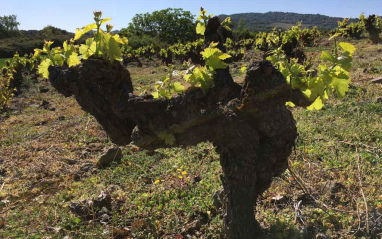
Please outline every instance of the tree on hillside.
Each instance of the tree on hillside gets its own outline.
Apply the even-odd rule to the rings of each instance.
[[[6,16],[0,17],[0,38],[10,37],[11,36],[18,32],[18,25],[20,25],[20,24],[17,20],[17,19],[16,15],[8,15],[10,16]]]
[[[157,11],[150,13],[141,14],[137,14],[133,17],[132,21],[127,28],[122,29],[120,34],[126,35],[130,38],[133,36],[144,37],[142,36],[158,37],[162,41],[171,44],[179,42],[183,42],[192,40],[196,37],[195,30],[194,16],[188,11],[178,8],[168,8],[163,10]]]
[[[245,20],[242,18],[241,18],[238,23],[238,25],[236,29],[233,33],[235,38],[238,39],[244,39],[251,38],[251,35],[247,25],[245,24]]]

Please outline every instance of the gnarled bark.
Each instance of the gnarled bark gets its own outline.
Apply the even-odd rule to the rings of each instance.
[[[223,171],[222,180],[226,197],[226,211],[224,219],[224,226],[228,238],[256,238],[259,232],[259,226],[255,219],[254,212],[257,197],[269,187],[273,177],[280,175],[287,168],[287,159],[291,152],[297,133],[293,116],[285,106],[285,102],[290,100],[298,105],[308,105],[309,103],[299,91],[291,89],[282,75],[267,61],[252,63],[248,68],[244,85],[240,86],[233,81],[228,69],[217,71],[214,77],[215,85],[205,94],[198,88],[190,88],[184,93],[169,99],[154,99],[150,96],[137,96],[133,94],[133,87],[129,72],[118,63],[110,64],[98,59],[89,59],[76,67],[64,70],[58,67],[50,67],[50,81],[58,91],[66,96],[74,95],[83,109],[93,115],[103,127],[114,143],[121,145],[132,143],[142,148],[153,150],[157,148],[193,145],[206,140],[213,142],[219,155]],[[214,24],[214,32],[209,35],[212,40],[220,39],[219,32]],[[171,145],[165,142],[165,138],[174,140]]]

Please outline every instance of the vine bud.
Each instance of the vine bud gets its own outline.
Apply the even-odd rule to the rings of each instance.
[[[97,21],[99,21],[102,15],[102,11],[93,11],[94,16],[94,20]]]
[[[110,33],[113,27],[113,25],[111,24],[107,24],[106,27],[108,33]]]

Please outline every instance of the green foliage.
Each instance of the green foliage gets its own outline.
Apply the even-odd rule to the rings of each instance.
[[[185,80],[189,82],[193,86],[200,87],[205,95],[214,84],[213,77],[214,74],[217,69],[224,69],[228,67],[228,64],[223,61],[227,59],[231,57],[231,56],[223,52],[217,48],[217,43],[211,43],[209,47],[202,52],[201,53],[205,62],[206,66],[204,67],[196,67],[191,74],[185,74]]]
[[[366,18],[362,13],[360,16],[360,23],[361,21],[364,25],[366,30],[369,34],[369,37],[372,42],[376,44],[381,41],[381,39],[379,35],[382,33],[382,19],[378,16],[374,15],[370,15]]]
[[[356,23],[351,22],[353,23],[348,24],[349,20],[348,18],[347,18],[342,21],[338,21],[337,33],[338,32],[340,32],[343,37],[350,38],[360,39],[362,34],[365,29],[365,26],[363,21],[360,21]]]
[[[185,76],[185,80],[191,84],[193,86],[200,87],[205,95],[208,91],[213,85],[214,84],[212,75],[210,71],[205,67],[195,67],[195,68],[192,73],[193,74],[186,74]]]
[[[39,59],[35,57],[31,56],[20,57],[19,54],[16,53],[13,58],[5,61],[5,66],[1,67],[0,80],[0,109],[6,108],[14,96],[14,92],[17,91],[17,88],[21,87],[22,82],[25,75],[30,75],[35,71],[35,67],[36,63]]]
[[[242,18],[245,22],[245,24],[250,32],[270,32],[276,26],[284,30],[286,30],[292,26],[297,22],[301,21],[306,28],[311,28],[317,25],[318,29],[327,31],[333,29],[337,28],[337,21],[342,21],[344,18],[333,17],[317,14],[302,14],[286,12],[267,12],[265,13],[241,13],[230,15],[220,15],[219,17],[223,19],[230,16],[232,21],[233,27],[233,32],[239,28],[239,23]],[[350,22],[356,22],[356,19],[351,19]]]
[[[211,14],[207,16],[206,13],[208,12],[202,8],[201,9],[198,18],[197,17],[196,33],[200,35],[204,35],[208,21],[213,15]]]
[[[69,67],[80,64],[80,60],[77,51],[77,47],[73,45],[74,42],[72,41],[68,44],[66,40],[63,45],[63,48],[59,47],[51,48],[53,41],[46,41],[44,45],[42,50],[38,49],[35,49],[34,57],[39,57],[41,54],[45,54],[45,59],[43,59],[38,67],[38,73],[42,75],[45,79],[49,77],[49,73],[48,69],[50,65],[57,66],[63,66],[65,62]]]
[[[229,54],[224,53],[220,50],[217,47],[217,43],[211,43],[209,47],[207,48],[202,52],[201,53],[205,61],[206,65],[211,72],[215,71],[217,69],[224,69],[228,67],[228,64],[223,61],[231,57]]]
[[[8,15],[10,16],[6,16],[0,17],[0,38],[13,37],[11,36],[19,35],[18,25],[20,25],[20,24],[17,20],[17,19],[16,15]]]
[[[35,57],[39,57],[43,53],[45,58],[38,67],[38,73],[42,75],[45,79],[49,77],[49,66],[62,66],[66,65],[69,67],[75,66],[81,63],[80,57],[85,60],[93,56],[98,58],[100,57],[112,63],[116,60],[121,62],[122,58],[122,53],[120,45],[126,46],[128,42],[127,38],[123,37],[122,38],[118,35],[114,35],[110,33],[113,27],[112,25],[106,25],[106,31],[102,30],[101,26],[112,19],[110,18],[101,19],[102,12],[94,12],[94,17],[95,23],[92,23],[80,29],[76,29],[75,37],[69,41],[65,41],[62,47],[51,48],[53,41],[46,41],[42,49],[35,49]],[[76,41],[89,32],[93,32],[94,37],[86,39],[85,44],[78,45],[74,45],[75,40]]]
[[[12,74],[8,72],[4,72],[4,69],[3,72],[0,76],[0,109],[2,109],[7,106],[12,99],[14,95],[13,94],[13,89],[11,89],[10,84],[10,82],[12,78]]]
[[[238,24],[236,28],[233,32],[234,39],[236,40],[243,39],[247,39],[252,37],[247,25],[245,23],[245,19],[241,18],[238,23]]]
[[[148,36],[152,38],[158,37],[160,41],[165,42],[169,44],[173,44],[178,42],[182,42],[191,41],[195,39],[194,22],[194,18],[190,11],[185,11],[180,8],[168,8],[159,11],[155,11],[151,13],[140,14],[136,14],[127,28],[123,28],[120,34],[125,36],[129,38],[140,37],[148,38]]]
[[[101,30],[101,26],[112,19],[110,18],[101,19],[102,12],[94,12],[94,16],[95,23],[92,23],[86,26],[81,29],[77,29],[75,35],[74,40],[78,40],[85,34],[89,32],[93,32],[94,36],[91,40],[87,40],[84,44],[80,45],[81,51],[85,53],[85,59],[89,58],[90,56],[95,55],[96,58],[101,56],[112,63],[115,61],[113,60],[122,61],[122,54],[121,50],[120,45],[127,45],[128,43],[127,38],[122,37],[122,38],[117,35],[113,35],[110,33],[113,27],[112,25],[106,25],[106,31]],[[95,46],[95,51],[93,50]]]
[[[318,67],[318,76],[312,76],[310,71],[306,71],[305,67],[298,63],[296,59],[292,59],[288,60],[281,49],[279,48],[273,52],[274,54],[268,57],[267,60],[271,61],[280,71],[286,78],[287,83],[294,89],[300,89],[309,100],[313,102],[307,109],[312,110],[314,109],[319,110],[324,106],[324,102],[328,99],[330,94],[334,93],[339,97],[343,97],[348,90],[350,81],[349,73],[352,62],[352,56],[356,49],[352,44],[344,42],[337,43],[334,36],[335,46],[333,55],[327,51],[323,51],[321,54],[321,63]],[[288,106],[294,106],[289,101]]]
[[[228,67],[228,64],[223,61],[231,57],[229,54],[224,53],[217,48],[218,43],[212,43],[205,49],[200,53],[204,61],[206,66],[202,67],[193,67],[184,74],[184,79],[188,82],[193,86],[201,88],[205,95],[214,84],[213,77],[217,69],[224,69]],[[157,91],[153,93],[154,98],[163,97],[171,98],[172,94],[184,90],[184,87],[178,82],[172,83],[172,74],[167,76],[163,82],[159,82],[156,86]],[[206,23],[213,15],[206,16],[207,11],[202,8],[200,14],[198,18],[199,22],[196,27],[197,34],[204,34]],[[185,48],[178,48],[176,54],[184,54],[187,47],[189,50],[192,44],[187,44]],[[205,41],[198,41],[194,44],[201,46]],[[230,19],[223,21],[225,26],[229,25]],[[167,51],[162,51],[163,55],[167,54]],[[175,48],[172,48],[172,51],[175,52]],[[170,68],[170,72],[172,72],[172,68]],[[189,74],[188,71],[193,71]]]
[[[183,92],[185,88],[184,87],[180,82],[174,81],[173,77],[178,75],[180,74],[173,71],[173,66],[170,66],[168,70],[169,70],[169,74],[167,74],[162,81],[158,81],[155,85],[156,92],[152,93],[152,94],[154,98],[165,97],[169,99],[171,98],[174,93],[179,93]]]

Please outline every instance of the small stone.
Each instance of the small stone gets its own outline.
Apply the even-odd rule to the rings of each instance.
[[[94,168],[94,165],[91,163],[88,163],[84,164],[84,165],[80,167],[80,172],[87,172]]]
[[[191,223],[186,225],[185,228],[185,232],[189,234],[194,234],[195,232],[196,231],[200,229],[202,225],[201,221],[200,220],[196,220]]]
[[[321,233],[316,234],[316,237],[314,238],[319,239],[324,239],[329,238],[327,236]]]
[[[193,178],[193,182],[194,184],[200,182],[201,181],[201,177],[200,176],[196,176]]]
[[[45,93],[49,92],[49,88],[40,87],[39,89],[40,93]]]
[[[81,180],[81,176],[83,176],[79,173],[77,173],[73,176],[73,180],[76,181],[76,182]]]
[[[5,228],[6,224],[6,222],[5,218],[1,217],[0,218],[0,229],[1,229]]]
[[[370,83],[377,84],[382,84],[382,76],[375,78],[374,79],[370,81]]]
[[[278,194],[278,195],[275,196],[271,198],[271,202],[275,204],[284,204],[288,201],[288,197],[284,196],[282,196]]]
[[[0,176],[4,176],[2,177],[6,176],[7,171],[6,170],[5,168],[1,168],[0,166]]]
[[[122,150],[118,147],[113,147],[109,149],[100,157],[100,158],[97,163],[97,166],[100,167],[107,167],[111,165],[114,161],[119,161],[122,157]]]
[[[64,230],[60,227],[51,227],[51,228],[54,232],[58,234],[59,233],[63,231]]]
[[[129,228],[125,227],[126,228],[113,228],[113,232],[114,238],[131,238],[131,230]]]
[[[78,160],[72,159],[62,159],[60,160],[70,165],[73,165],[78,163]]]
[[[43,120],[45,121],[42,121],[33,125],[38,126],[46,125],[48,122],[48,120]]]
[[[85,159],[86,157],[87,159],[90,153],[88,149],[86,149],[82,151],[81,154],[81,158],[84,158]]]
[[[382,98],[380,97],[379,96],[376,100],[376,103],[382,103]]]
[[[51,104],[47,101],[45,100],[44,99],[40,105],[40,107],[45,108],[43,109],[48,109],[49,108],[49,104]]]

